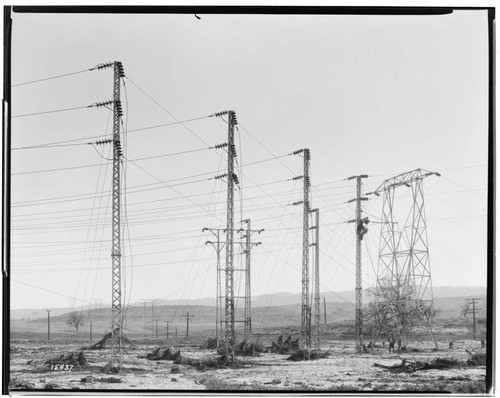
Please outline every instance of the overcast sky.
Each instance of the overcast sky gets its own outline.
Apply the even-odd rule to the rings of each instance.
[[[286,181],[302,173],[302,157],[286,155],[305,146],[311,150],[312,207],[321,208],[321,289],[327,293],[354,289],[355,239],[353,225],[344,222],[354,217],[354,204],[344,203],[355,196],[355,183],[344,178],[358,174],[369,174],[362,191],[371,192],[387,178],[418,168],[440,172],[442,177],[427,177],[424,187],[433,286],[486,286],[488,45],[486,11],[459,11],[441,16],[362,16],[198,15],[87,15],[13,14],[12,55],[12,308],[65,307],[74,296],[76,306],[111,300],[110,222],[110,147],[86,145],[112,134],[112,115],[108,109],[95,107],[29,116],[24,114],[81,107],[112,99],[112,69],[87,71],[98,64],[116,60],[122,62],[127,77],[122,86],[124,153],[127,159],[123,181],[123,254],[125,303],[151,298],[188,300],[215,296],[215,251],[204,242],[213,238],[202,227],[225,228],[226,183],[212,177],[225,172],[226,152],[207,148],[227,140],[227,124],[210,114],[227,109],[235,109],[240,126],[236,133],[240,188],[236,193],[236,220],[251,218],[253,228],[266,230],[254,239],[263,243],[252,250],[252,289],[254,295],[301,291],[301,207],[288,205],[302,198],[301,181]],[[363,287],[375,285],[381,224],[371,224],[363,243]],[[364,203],[366,215],[376,222],[381,218],[382,199],[373,197]],[[410,205],[408,189],[398,198],[401,224]],[[75,72],[83,73],[22,85],[17,84]],[[144,129],[181,120],[185,123]],[[237,288],[243,293],[238,275]]]

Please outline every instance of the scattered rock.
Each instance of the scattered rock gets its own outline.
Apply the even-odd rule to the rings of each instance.
[[[35,387],[35,383],[23,381],[16,381],[14,385],[13,384],[13,388],[18,389],[34,389]]]
[[[173,382],[177,382],[178,380],[175,378],[171,378],[172,383]]]
[[[49,390],[60,389],[61,387],[55,383],[50,382],[48,383],[44,386],[45,391],[46,390]]]
[[[281,384],[281,380],[277,379],[275,379],[269,382],[265,382],[262,384],[273,384],[271,385]]]
[[[101,382],[110,383],[120,383],[123,381],[119,378],[114,377],[104,378],[104,377],[100,379]]]
[[[171,372],[169,373],[176,374],[180,373],[180,370],[178,365],[174,365],[173,367],[172,365]]]
[[[46,383],[46,378],[43,378],[39,380],[39,382],[44,383]]]
[[[25,364],[30,365],[33,361],[33,359],[32,359],[26,362],[28,363]]]
[[[92,376],[88,376],[83,378],[82,377],[81,382],[86,383],[93,383],[95,378]]]

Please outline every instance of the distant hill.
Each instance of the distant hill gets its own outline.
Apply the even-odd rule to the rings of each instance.
[[[477,286],[465,287],[445,286],[447,287],[434,287],[433,290],[436,308],[443,308],[444,313],[454,313],[457,306],[462,305],[466,298],[475,297],[486,298],[486,287]],[[255,316],[260,306],[266,308],[273,307],[300,308],[301,298],[300,294],[282,292],[274,294],[262,295],[252,297],[252,310]],[[354,290],[349,290],[338,292],[325,292],[320,295],[325,298],[328,308],[338,308],[327,304],[337,303],[342,305],[339,308],[338,312],[334,312],[334,317],[341,319],[350,319],[351,315],[351,308],[354,304],[355,298]],[[158,303],[158,308],[172,306],[191,308],[208,307],[215,307],[215,298],[202,298],[191,300],[166,300]],[[44,309],[12,309],[10,314],[12,320],[18,320],[22,319],[26,320],[43,319],[47,319],[47,314]],[[70,312],[70,308],[51,308],[51,318]],[[134,303],[129,306],[129,310],[134,313],[142,314],[143,303]],[[109,304],[103,303],[101,306],[103,313],[109,314]],[[366,290],[363,293],[363,302],[366,304],[371,300]],[[281,308],[291,316],[290,311]],[[213,311],[215,317],[215,308],[210,309]],[[482,305],[483,311],[486,306]]]

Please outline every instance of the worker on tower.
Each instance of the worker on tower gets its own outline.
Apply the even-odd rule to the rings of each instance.
[[[368,232],[368,228],[364,225],[367,225],[370,221],[368,217],[361,218],[357,226],[357,233],[359,237],[360,240],[362,240],[364,235]]]

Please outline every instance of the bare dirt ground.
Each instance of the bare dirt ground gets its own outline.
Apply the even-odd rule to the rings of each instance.
[[[352,341],[323,340],[321,350],[330,352],[328,358],[310,361],[293,362],[287,360],[288,355],[265,353],[255,357],[237,357],[236,366],[231,368],[207,369],[200,371],[189,365],[175,365],[169,360],[163,361],[146,360],[145,355],[153,350],[158,344],[143,342],[134,347],[126,348],[124,352],[124,371],[119,374],[102,373],[102,368],[109,360],[109,349],[83,351],[88,362],[84,368],[75,367],[70,371],[57,371],[49,369],[45,361],[80,349],[83,345],[62,342],[42,343],[38,340],[19,340],[11,340],[10,391],[26,389],[103,390],[235,390],[366,391],[442,391],[472,393],[485,392],[486,366],[466,366],[441,370],[421,370],[410,373],[394,373],[373,364],[398,365],[402,359],[424,361],[429,361],[438,357],[466,362],[470,355],[464,349],[478,353],[483,352],[480,342],[472,340],[455,340],[454,348],[450,349],[441,341],[439,351],[434,351],[432,341],[414,342],[410,348],[414,351],[399,353],[389,353],[387,347],[377,346],[372,352],[357,354]],[[216,358],[215,350],[180,346],[182,358],[203,359]]]

